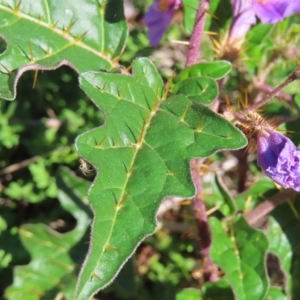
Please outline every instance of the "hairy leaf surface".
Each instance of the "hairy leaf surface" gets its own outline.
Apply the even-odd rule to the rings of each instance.
[[[48,0],[33,0],[19,1],[5,0],[0,2],[0,36],[7,42],[7,49],[0,57],[0,98],[11,100],[15,99],[16,84],[18,79],[25,70],[53,69],[63,64],[71,66],[79,72],[90,70],[110,70],[115,64],[114,62],[120,55],[124,47],[127,36],[127,29],[123,13],[123,0],[100,0],[96,1],[86,0],[75,1],[69,0],[64,1]]]
[[[221,149],[234,149],[242,147],[246,144],[246,139],[236,128],[223,118],[201,104],[201,96],[190,99],[180,94],[164,99],[162,82],[151,62],[145,59],[138,59],[133,63],[133,76],[92,72],[81,74],[80,85],[100,109],[104,111],[106,118],[105,125],[78,136],[76,143],[79,154],[95,166],[99,173],[90,191],[90,198],[95,216],[89,253],[79,278],[77,289],[77,299],[88,299],[98,290],[111,282],[120,268],[143,239],[154,231],[156,226],[155,214],[161,200],[166,196],[175,195],[186,197],[192,197],[195,191],[190,178],[189,163],[192,157],[206,157]],[[213,84],[206,89],[214,88]]]
[[[226,274],[234,292],[236,299],[242,300],[251,299],[263,300],[269,287],[268,279],[265,267],[266,252],[268,247],[268,243],[267,239],[262,232],[256,230],[250,227],[242,217],[237,216],[233,222],[228,224],[228,233],[223,229],[221,221],[215,218],[210,218],[209,222],[211,226],[213,241],[210,255],[213,261],[219,265]]]

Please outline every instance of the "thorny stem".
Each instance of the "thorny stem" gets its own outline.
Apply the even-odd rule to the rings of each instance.
[[[300,79],[300,68],[299,68],[294,71],[294,72],[290,74],[288,78],[263,99],[262,100],[255,103],[247,108],[246,111],[252,111],[256,110],[260,107],[264,105],[274,97],[280,92],[288,85],[294,81],[298,79]]]
[[[203,272],[205,281],[214,282],[219,279],[218,272],[218,268],[211,260],[209,253],[211,246],[211,234],[210,229],[208,224],[208,220],[206,212],[206,207],[202,195],[202,179],[200,175],[201,167],[203,163],[203,159],[193,159],[190,164],[191,174],[196,190],[196,193],[194,197],[192,202],[194,213],[195,219],[197,223],[198,233],[200,238],[200,242],[201,254],[203,261]]]
[[[253,80],[254,86],[260,91],[258,92],[269,93],[272,91],[272,88],[266,84],[264,83],[255,82],[255,80]],[[282,91],[279,91],[277,95],[279,98],[289,102],[291,102],[292,98],[291,96],[286,94]],[[254,99],[254,103],[258,102],[260,100],[255,101]]]
[[[196,189],[196,193],[192,201],[195,219],[196,220],[200,242],[201,255],[203,260],[203,265],[204,281],[216,282],[219,278],[218,273],[218,268],[210,259],[209,253],[211,246],[211,232],[207,220],[206,207],[202,197],[202,179],[200,173],[203,162],[203,159],[193,159],[190,164],[191,173],[192,179]],[[206,14],[209,8],[209,4],[210,0],[201,0],[197,13],[193,32],[190,41],[187,55],[186,68],[197,63],[200,52],[200,43],[203,35],[206,18]]]
[[[197,13],[194,28],[191,37],[188,49],[186,65],[186,67],[188,67],[197,63],[200,52],[200,43],[203,35],[207,12],[209,8],[209,6],[210,0],[201,0]]]
[[[245,217],[249,224],[250,225],[255,227],[263,217],[267,215],[275,208],[279,205],[282,204],[288,200],[294,193],[294,191],[290,190],[283,190],[261,203],[252,210],[246,213],[245,212]]]

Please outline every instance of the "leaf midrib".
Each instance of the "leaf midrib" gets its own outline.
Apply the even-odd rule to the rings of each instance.
[[[140,144],[137,144],[136,149],[132,158],[129,169],[130,171],[133,167],[138,154],[144,143],[146,146],[145,137],[148,129],[152,119],[155,117],[158,111],[158,105],[156,105],[153,109],[149,110],[149,115],[147,120],[144,126],[144,131],[142,135],[142,138],[138,138],[141,140]],[[104,253],[106,250],[105,245],[110,245],[109,243],[111,239],[117,218],[118,213],[121,209],[121,206],[120,208],[115,210],[114,216],[112,220],[112,224],[110,230],[107,240],[104,242],[103,247],[98,259],[97,258],[96,266],[92,272],[89,278],[92,277],[95,270],[99,265]],[[131,177],[132,173],[128,176],[127,176],[123,186],[121,190],[121,193],[119,201],[123,199],[125,195],[125,191],[128,184],[128,182]],[[89,280],[88,278],[82,286],[86,285],[86,284]],[[94,226],[94,221],[93,223],[93,228]],[[96,180],[98,180],[98,176]]]

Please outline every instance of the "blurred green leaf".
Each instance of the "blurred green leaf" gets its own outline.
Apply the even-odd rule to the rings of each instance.
[[[9,253],[4,253],[6,252],[2,249],[0,249],[0,269],[2,268],[6,268],[12,260],[12,255]]]
[[[184,0],[182,1],[184,12],[184,26],[186,31],[189,35],[191,34],[194,27],[196,15],[199,3],[199,1],[191,0]]]
[[[274,182],[269,178],[263,178],[256,182],[255,182],[253,186],[252,186],[243,193],[235,197],[235,201],[239,210],[243,211],[247,211],[253,209],[256,205],[264,200],[268,197],[272,196],[277,190],[277,189]]]
[[[270,251],[278,256],[283,270],[286,276],[285,287],[288,295],[295,299],[300,297],[299,275],[300,243],[300,238],[298,233],[300,222],[299,213],[300,215],[300,198],[297,194],[295,198],[277,207],[272,213],[272,217],[270,221],[270,228],[268,232],[268,236],[270,243]]]
[[[265,260],[268,247],[268,243],[267,239],[263,233],[254,229],[249,226],[242,216],[238,216],[231,222],[226,224],[228,227],[228,232],[225,231],[222,222],[215,218],[210,218],[209,222],[212,232],[212,247],[210,253],[212,260],[219,265],[222,270],[226,273],[225,275],[230,283],[235,295],[238,300],[251,299],[264,300],[269,287],[269,283],[265,267]]]
[[[290,298],[286,295],[285,294],[282,290],[282,289],[274,287],[271,287],[268,292],[267,297],[266,295],[266,300],[289,300]]]
[[[89,183],[82,179],[77,178],[66,168],[61,168],[57,175],[57,182],[59,189],[59,193],[58,198],[63,208],[74,216],[77,222],[76,226],[72,231],[62,234],[55,231],[43,224],[26,224],[21,227],[20,232],[22,243],[29,252],[31,256],[31,260],[28,265],[20,266],[14,268],[14,283],[6,290],[5,294],[7,299],[24,299],[37,300],[42,298],[52,300],[59,294],[65,295],[65,299],[73,299],[73,294],[80,263],[82,263],[84,254],[86,250],[83,243],[78,244],[84,236],[91,220],[91,212],[89,208],[85,194],[88,188]]]
[[[233,215],[237,212],[236,204],[235,201],[228,191],[218,175],[214,173],[211,177],[211,181],[210,182],[212,190],[212,193],[205,196],[205,201],[207,205],[211,208],[218,206],[220,210],[225,217],[229,217]]]
[[[208,14],[207,19],[207,21],[205,25],[205,30],[210,30],[208,31],[214,32],[225,31],[228,27],[229,23],[232,19],[232,12],[231,1],[229,0],[212,0],[210,4],[209,10],[210,14]]]
[[[11,182],[5,190],[5,194],[12,198],[13,199],[21,200],[24,199],[28,199],[28,196],[30,196],[32,192],[34,187],[33,183],[23,184],[23,182],[21,180],[16,182]]]
[[[195,289],[189,288],[190,289],[185,289],[176,294],[176,300],[201,300],[203,299],[200,291]]]
[[[291,294],[292,278],[290,272],[292,264],[293,251],[292,246],[289,241],[285,233],[278,222],[273,216],[269,220],[269,229],[267,233],[267,236],[270,244],[269,251],[277,255],[279,259],[281,266],[280,266],[284,272],[285,278],[284,282],[285,288],[289,294]]]

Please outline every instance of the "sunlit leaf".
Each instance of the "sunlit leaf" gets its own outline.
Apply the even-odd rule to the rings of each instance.
[[[0,57],[0,98],[11,100],[15,98],[16,86],[18,79],[22,73],[28,70],[43,69],[53,69],[63,64],[71,66],[79,72],[90,70],[109,70],[113,68],[124,47],[127,35],[127,29],[123,12],[123,0],[106,0],[93,1],[87,0],[73,1],[69,0],[61,1],[51,0],[47,1],[37,0],[16,1],[10,0],[1,0],[0,5],[0,34],[4,39],[7,45],[6,50]]]
[[[90,191],[90,199],[95,213],[90,250],[80,275],[76,294],[79,299],[86,299],[111,282],[120,268],[143,239],[154,231],[156,226],[155,214],[161,200],[166,196],[177,195],[184,197],[193,197],[195,190],[190,178],[189,161],[194,157],[205,157],[223,149],[234,149],[242,147],[247,143],[245,137],[228,121],[201,104],[201,97],[189,99],[182,95],[173,96],[166,99],[162,98],[162,89],[161,82],[150,61],[138,58],[133,65],[133,76],[92,72],[83,73],[80,79],[80,85],[96,104],[105,112],[106,118],[105,125],[78,136],[76,144],[79,154],[94,166],[100,172]]]

